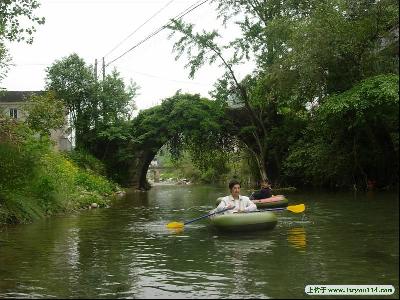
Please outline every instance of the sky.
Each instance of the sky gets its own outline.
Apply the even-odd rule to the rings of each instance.
[[[98,59],[98,76],[101,76],[101,61],[104,56],[106,65],[134,46],[159,28],[194,4],[203,2],[196,0],[40,0],[41,6],[35,13],[39,16],[45,16],[46,24],[36,26],[33,44],[17,43],[8,43],[8,47],[13,63],[5,79],[1,82],[1,86],[8,90],[43,90],[45,86],[46,67],[73,53],[77,53],[88,64],[93,64]],[[167,39],[171,31],[164,30],[106,67],[106,74],[110,74],[114,66],[119,72],[127,85],[132,79],[140,88],[139,93],[135,100],[138,109],[144,109],[160,104],[162,99],[173,96],[178,89],[183,92],[196,93],[208,97],[214,83],[225,71],[217,64],[206,66],[199,70],[194,79],[188,79],[189,69],[184,68],[187,61],[185,56],[176,61],[172,48],[178,37]],[[232,26],[224,28],[216,17],[215,5],[209,1],[184,16],[182,20],[195,24],[195,30],[205,30],[218,29],[223,35],[222,40],[226,41],[238,36],[238,30]],[[235,70],[240,79],[252,70],[251,63],[240,66]]]

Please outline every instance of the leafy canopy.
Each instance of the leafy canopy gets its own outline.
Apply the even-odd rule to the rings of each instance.
[[[66,113],[64,105],[62,101],[56,97],[55,92],[48,92],[43,95],[34,95],[29,99],[28,106],[28,116],[26,121],[29,127],[42,135],[50,135],[50,130],[62,128],[66,123]]]

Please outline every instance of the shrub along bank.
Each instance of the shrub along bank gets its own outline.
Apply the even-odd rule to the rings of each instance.
[[[112,197],[119,189],[118,185],[111,182],[97,172],[101,167],[101,163],[85,154],[77,152],[72,155],[55,151],[52,143],[47,136],[36,136],[26,125],[14,122],[8,119],[0,119],[0,224],[9,224],[26,223],[46,216],[74,211],[80,208],[87,207],[94,202],[100,206],[105,206],[111,201]]]

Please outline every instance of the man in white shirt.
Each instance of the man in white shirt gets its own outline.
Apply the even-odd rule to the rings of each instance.
[[[215,210],[215,212],[221,211],[221,210],[234,207],[226,212],[230,213],[236,213],[249,212],[257,210],[257,206],[246,196],[240,196],[240,190],[241,186],[239,181],[235,180],[231,180],[229,184],[229,188],[231,193],[232,194],[227,196],[223,197],[220,203]]]

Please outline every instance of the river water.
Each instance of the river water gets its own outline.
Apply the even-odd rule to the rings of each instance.
[[[0,298],[315,298],[304,293],[306,285],[393,285],[396,290],[394,294],[382,298],[399,298],[399,210],[397,193],[352,193],[295,192],[286,194],[291,204],[305,203],[306,207],[305,213],[277,212],[278,224],[274,229],[249,233],[226,234],[216,231],[204,219],[187,225],[182,232],[171,231],[164,226],[171,221],[186,221],[205,214],[214,206],[215,199],[228,193],[228,189],[209,186],[155,186],[148,192],[129,191],[125,198],[114,201],[110,208],[81,211],[68,216],[58,216],[26,225],[4,228],[0,232]],[[250,192],[242,189],[243,194]]]

